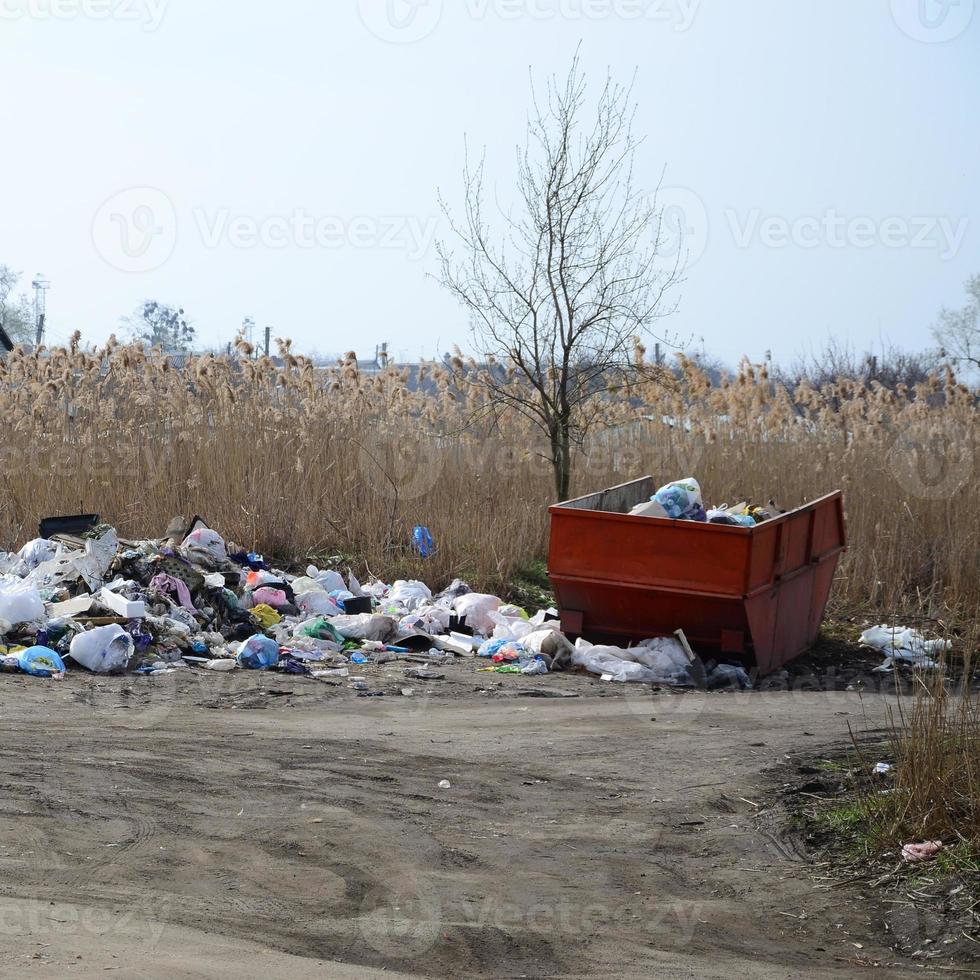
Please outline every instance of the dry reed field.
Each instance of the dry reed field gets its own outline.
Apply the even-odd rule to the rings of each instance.
[[[410,574],[440,585],[457,575],[496,591],[541,565],[547,546],[547,506],[555,496],[547,452],[534,428],[466,382],[478,368],[460,359],[421,367],[421,387],[396,367],[371,376],[359,374],[353,357],[325,371],[281,343],[282,367],[265,358],[201,356],[176,369],[156,352],[111,343],[96,352],[83,352],[76,341],[68,348],[27,355],[17,350],[0,367],[0,413],[4,421],[0,498],[0,548],[13,549],[35,534],[39,517],[61,513],[96,512],[128,536],[159,535],[173,515],[198,513],[240,545],[288,558],[336,555],[387,580]],[[578,450],[572,493],[584,493],[649,473],[662,482],[694,474],[712,503],[775,499],[786,508],[839,488],[845,490],[850,547],[835,586],[834,608],[887,618],[934,617],[950,627],[975,622],[980,596],[980,490],[976,481],[977,409],[975,395],[948,373],[908,391],[842,380],[818,391],[804,384],[792,392],[749,364],[715,388],[693,362],[681,360],[679,371],[662,374],[601,405],[601,417]],[[430,527],[439,552],[424,563],[410,549],[411,529],[418,523]]]

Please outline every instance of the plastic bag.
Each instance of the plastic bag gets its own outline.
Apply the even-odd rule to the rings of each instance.
[[[325,618],[320,617],[298,625],[294,630],[294,636],[308,638],[323,641],[331,641],[342,644],[344,638],[332,624]]]
[[[58,653],[44,646],[35,646],[18,653],[18,665],[20,670],[29,675],[43,678],[58,677],[66,673],[66,667]]]
[[[554,623],[552,628],[536,628],[535,631],[524,637],[522,641],[527,650],[537,654],[542,654],[551,658],[553,662],[565,660],[570,656],[574,649],[571,643],[558,628],[558,624]]]
[[[54,558],[57,553],[57,546],[52,542],[43,538],[38,538],[25,545],[17,555],[29,571],[33,570],[39,565]]]
[[[245,669],[258,670],[266,670],[279,664],[280,654],[279,644],[269,638],[261,635],[257,635],[252,637],[243,644],[237,656],[237,663]]]
[[[82,666],[95,673],[105,674],[126,669],[134,653],[135,645],[131,636],[120,625],[113,625],[93,629],[75,636],[70,644],[70,657]]]
[[[939,639],[928,640],[919,632],[909,628],[877,626],[863,632],[860,638],[861,645],[873,648],[885,655],[892,661],[897,660],[930,670],[938,666],[938,662],[933,658],[949,651],[953,647],[950,641]],[[4,616],[0,609],[0,617]]]
[[[706,514],[703,507],[702,493],[698,481],[693,478],[689,478],[669,484],[658,491],[652,500],[660,505],[671,519],[681,519],[706,521]]]
[[[414,527],[412,538],[413,544],[416,550],[422,558],[430,558],[436,551],[432,536],[428,528],[423,526]]]
[[[491,639],[482,644],[478,651],[478,656],[482,658],[490,658],[498,662],[505,660],[518,660],[525,656],[525,649],[522,644],[511,639]],[[499,656],[501,660],[497,660]]]
[[[467,625],[482,635],[489,636],[493,631],[495,624],[489,614],[498,610],[502,603],[498,597],[475,593],[470,593],[456,598],[453,604],[453,608],[458,615],[466,618]]]
[[[282,616],[271,606],[264,604],[260,604],[253,607],[251,611],[251,616],[261,625],[263,629],[268,629],[279,624],[282,620]]]
[[[219,561],[227,560],[228,556],[225,541],[218,532],[205,528],[200,528],[191,532],[182,544],[182,548],[192,552],[196,552]]]
[[[396,622],[393,617],[383,615],[366,613],[352,616],[341,616],[333,618],[330,625],[344,638],[349,639],[383,641],[394,632]]]
[[[290,604],[289,603],[286,593],[280,589],[265,586],[253,592],[252,597],[253,605],[256,606],[264,605],[278,610]]]
[[[45,606],[37,590],[21,579],[6,577],[0,579],[0,618],[13,626],[45,620]]]
[[[346,583],[340,574],[334,571],[328,570],[320,571],[313,565],[307,567],[307,577],[315,580],[328,593],[339,590],[346,590]],[[295,586],[293,591],[298,591]]]
[[[404,581],[400,580],[395,582],[388,596],[389,601],[404,607],[407,611],[412,612],[432,600],[432,593],[424,583],[417,581]]]
[[[319,588],[305,592],[296,594],[296,604],[303,614],[309,616],[321,616],[332,617],[341,615],[341,609],[326,592]]]
[[[661,651],[646,648],[636,648],[629,650],[608,646],[595,646],[580,638],[571,657],[572,665],[584,667],[589,672],[608,677],[614,681],[624,683],[628,682],[669,685],[683,682],[671,666],[673,659],[669,655],[666,662],[660,661]]]
[[[647,640],[628,652],[633,655],[635,661],[654,671],[661,679],[658,683],[685,685],[692,683],[691,662],[683,646],[675,637],[660,637]]]

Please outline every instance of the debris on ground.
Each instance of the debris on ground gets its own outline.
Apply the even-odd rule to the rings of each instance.
[[[707,674],[682,634],[647,640],[629,649],[595,646],[579,639],[577,647],[563,634],[556,609],[544,609],[532,614],[495,596],[477,593],[459,579],[438,594],[419,581],[359,583],[353,575],[310,565],[301,576],[270,567],[265,558],[228,541],[197,517],[189,524],[176,517],[161,540],[123,541],[112,526],[86,524],[82,535],[61,533],[31,541],[16,554],[0,554],[0,669],[39,677],[62,678],[70,664],[101,675],[130,672],[151,677],[183,670],[274,671],[328,683],[348,683],[363,697],[379,697],[364,678],[350,675],[363,667],[403,662],[405,680],[435,682],[445,679],[444,667],[458,658],[475,658],[481,673],[546,676],[556,671],[580,668],[609,680],[681,687],[707,687]],[[415,540],[430,550],[430,538],[420,528]],[[412,696],[412,688],[397,688],[406,697]]]
[[[936,856],[943,849],[944,845],[940,840],[917,843],[909,843],[902,846],[902,857],[905,862],[921,862],[929,860]]]
[[[876,626],[863,632],[860,638],[861,645],[878,651],[887,657],[884,663],[875,669],[878,673],[893,670],[897,663],[904,663],[920,669],[937,669],[941,663],[935,658],[950,651],[952,647],[951,641],[940,639],[928,639],[920,632],[911,628]]]

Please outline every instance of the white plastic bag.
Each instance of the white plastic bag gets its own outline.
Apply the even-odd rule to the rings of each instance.
[[[57,546],[52,542],[43,538],[38,538],[25,545],[19,552],[18,556],[30,572],[39,565],[54,558],[57,553]]]
[[[307,617],[315,617],[319,616],[334,617],[341,615],[341,609],[327,593],[318,587],[318,589],[296,594],[296,605]]]
[[[330,625],[347,639],[383,641],[394,632],[396,622],[394,618],[382,615],[368,613],[359,615],[335,617],[329,620]]]
[[[861,645],[876,649],[892,661],[897,660],[927,669],[937,668],[938,663],[934,658],[950,650],[952,646],[950,641],[939,639],[928,640],[922,633],[909,628],[877,626],[863,632],[860,638]]]
[[[542,654],[549,657],[554,661],[561,662],[574,651],[573,645],[559,630],[558,623],[554,623],[552,628],[535,628],[535,631],[524,637],[522,641],[527,651],[537,654]]]
[[[320,571],[312,565],[307,567],[307,577],[315,579],[326,592],[342,591],[347,589],[347,585],[341,575],[335,571],[329,570]]]
[[[191,532],[183,542],[181,547],[190,552],[208,556],[215,560],[222,561],[228,558],[225,541],[218,532],[207,528],[199,528]]]
[[[97,628],[77,635],[71,641],[70,656],[80,665],[97,674],[105,674],[126,669],[134,653],[134,640],[119,624]]]
[[[678,639],[671,637],[660,637],[644,641],[630,651],[634,656],[637,662],[657,673],[662,679],[659,683],[685,684],[691,681],[691,662],[683,646]]]
[[[666,663],[659,658],[666,656],[668,666],[673,660],[661,650],[654,650],[644,647],[627,650],[610,646],[595,646],[580,638],[571,657],[572,665],[584,667],[589,672],[608,677],[617,682],[631,682],[651,684],[674,685],[689,681],[689,675],[686,670],[682,678],[674,669],[662,669]]]
[[[403,607],[411,613],[432,600],[432,594],[430,590],[424,583],[417,581],[406,581],[400,580],[395,582],[388,596],[388,600]]]
[[[489,595],[474,593],[470,593],[456,598],[453,607],[457,615],[466,618],[467,626],[484,636],[490,636],[494,629],[495,624],[489,614],[498,610],[502,604],[501,598]]]
[[[0,579],[0,619],[8,622],[13,626],[45,620],[45,606],[38,592],[28,583],[17,578],[5,577]]]

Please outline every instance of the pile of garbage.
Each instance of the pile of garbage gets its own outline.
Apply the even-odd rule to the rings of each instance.
[[[699,482],[694,477],[671,483],[660,489],[649,501],[639,504],[630,511],[631,516],[654,517],[742,527],[753,527],[760,523],[773,519],[783,513],[771,499],[767,507],[753,506],[747,500],[731,506],[726,503],[706,510]]]
[[[704,671],[682,637],[653,639],[629,650],[568,641],[553,608],[532,614],[493,595],[475,593],[459,579],[436,595],[421,581],[372,582],[363,585],[352,575],[310,565],[301,576],[272,568],[262,556],[233,545],[198,519],[189,524],[176,518],[162,540],[125,542],[108,524],[92,527],[80,537],[62,534],[30,541],[16,554],[0,553],[0,670],[63,679],[70,663],[96,674],[131,672],[150,675],[185,670],[242,670],[277,671],[320,679],[349,677],[360,665],[381,664],[420,655],[442,662],[459,657],[485,659],[487,672],[536,676],[578,667],[612,681],[703,687]]]

